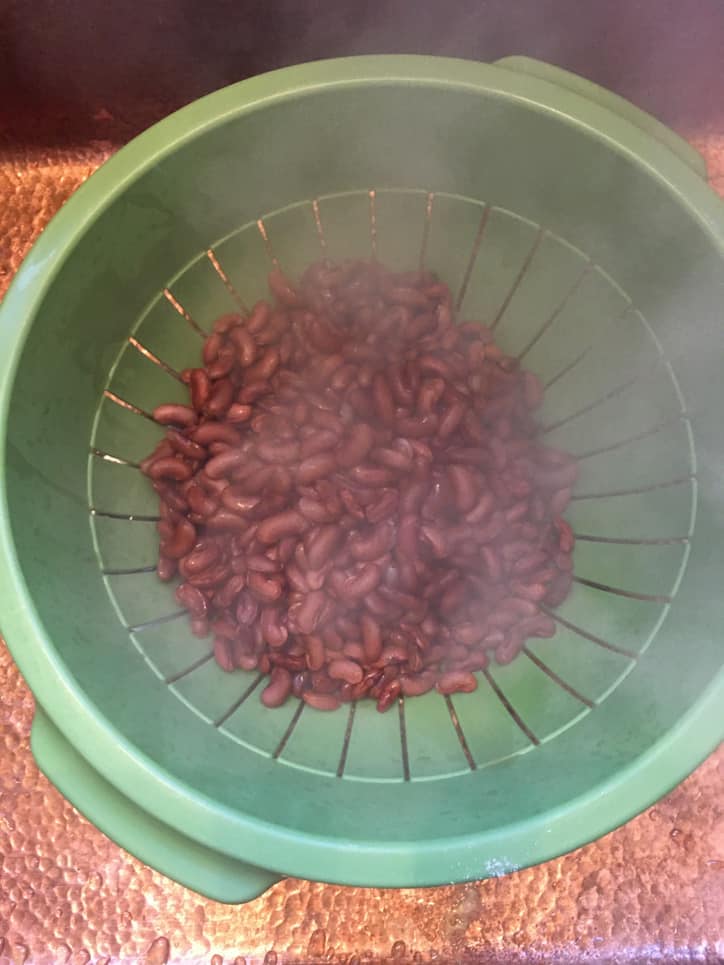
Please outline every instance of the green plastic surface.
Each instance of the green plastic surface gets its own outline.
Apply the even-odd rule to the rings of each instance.
[[[1,448],[0,605],[3,632],[39,703],[32,746],[41,766],[81,810],[127,848],[171,876],[220,900],[243,901],[283,874],[352,884],[412,886],[480,878],[544,860],[600,835],[649,804],[687,774],[723,736],[724,684],[722,671],[723,565],[721,374],[724,357],[724,215],[682,142],[640,112],[557,70],[515,59],[499,67],[432,58],[374,57],[305,65],[246,81],[195,103],[132,142],[93,176],[45,230],[11,287],[0,315]],[[162,401],[184,398],[184,386],[127,341],[131,335],[175,370],[196,363],[204,330],[218,314],[263,295],[270,258],[256,221],[261,217],[276,257],[292,275],[321,252],[314,202],[331,257],[376,255],[393,266],[415,265],[423,248],[427,264],[458,289],[477,250],[463,304],[464,316],[495,324],[497,338],[549,384],[541,418],[547,438],[579,456],[581,471],[569,514],[578,537],[575,588],[558,612],[559,632],[552,640],[532,642],[519,661],[481,676],[479,690],[447,700],[433,693],[381,716],[367,702],[326,716],[293,702],[276,712],[261,707],[256,674],[223,675],[179,613],[172,589],[154,578],[156,500],[136,466],[161,433],[151,421],[104,396],[104,389],[146,412]]]

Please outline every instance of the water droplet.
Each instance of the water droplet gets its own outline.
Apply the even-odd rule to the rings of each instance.
[[[210,965],[223,965],[223,960],[222,956],[218,954],[214,954],[211,958]]]
[[[404,957],[406,953],[406,946],[405,942],[401,940],[396,940],[393,944],[391,948],[391,955],[392,959],[400,959]]]
[[[269,950],[266,954],[263,961],[263,965],[277,965],[277,953],[273,950]]]
[[[321,957],[324,955],[326,943],[326,933],[324,929],[317,929],[312,934],[308,946],[307,953],[309,957]]]
[[[170,944],[168,939],[162,935],[153,940],[146,953],[144,965],[166,965],[170,955]]]
[[[682,833],[681,829],[675,827],[671,829],[670,834],[670,838],[674,839],[678,838]]]
[[[12,959],[14,965],[25,965],[29,957],[29,951],[28,947],[19,943],[13,946]]]

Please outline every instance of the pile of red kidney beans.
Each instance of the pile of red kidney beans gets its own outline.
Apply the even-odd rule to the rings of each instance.
[[[444,695],[475,690],[477,671],[513,660],[530,637],[550,637],[556,626],[546,608],[561,603],[571,587],[574,535],[563,517],[578,470],[570,455],[542,444],[534,415],[544,396],[540,381],[494,343],[491,331],[479,322],[457,322],[451,290],[428,271],[395,273],[374,262],[323,262],[310,266],[296,287],[277,269],[268,277],[273,300],[258,302],[248,314],[224,314],[204,341],[201,366],[181,373],[189,389],[189,405],[159,405],[153,417],[167,428],[164,438],[141,466],[160,498],[158,574],[163,580],[182,579],[176,594],[198,636],[212,635],[215,659],[226,672],[241,668],[270,675],[260,699],[273,708],[295,695],[322,711],[369,696],[383,712],[399,699],[436,689]]]

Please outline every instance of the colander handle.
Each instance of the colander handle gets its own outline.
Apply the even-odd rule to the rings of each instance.
[[[279,875],[239,861],[208,848],[177,832],[133,803],[95,771],[71,745],[40,708],[36,708],[31,735],[31,748],[39,768],[71,803],[95,825],[122,847],[151,867],[197,892],[218,901],[237,904],[252,900],[280,880]]]
[[[599,106],[604,107],[636,126],[643,132],[663,144],[703,179],[707,178],[706,163],[700,154],[686,141],[655,118],[618,95],[576,74],[534,59],[521,56],[511,56],[496,61],[495,66],[531,76],[557,85],[588,99]]]

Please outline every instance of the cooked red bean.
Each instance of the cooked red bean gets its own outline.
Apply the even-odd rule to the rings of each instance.
[[[322,590],[314,590],[307,595],[290,610],[290,618],[293,614],[293,619],[298,632],[305,635],[313,634],[317,628],[322,613],[327,603],[327,596]]]
[[[246,581],[246,577],[244,573],[232,575],[214,595],[214,604],[224,608],[228,608],[232,606],[239,595],[245,587]]]
[[[215,332],[205,339],[202,354],[203,361],[206,366],[212,364],[218,356],[220,349],[225,341],[221,333]]]
[[[163,457],[152,462],[148,470],[148,475],[154,480],[173,480],[178,482],[190,479],[193,474],[193,469],[189,464],[176,457]]]
[[[174,534],[170,539],[162,540],[161,545],[161,554],[166,557],[172,559],[179,559],[187,555],[193,548],[196,542],[196,530],[193,524],[187,519],[181,518],[175,528]]]
[[[351,684],[355,684],[360,683],[363,678],[364,674],[361,666],[353,660],[349,659],[334,659],[329,664],[328,669],[328,673],[331,678],[335,680],[339,680]]]
[[[197,415],[191,407],[180,404],[163,404],[158,406],[154,409],[152,414],[155,421],[163,425],[167,425],[180,426],[184,427],[194,425],[197,420]]]
[[[234,327],[230,332],[229,337],[236,348],[238,363],[243,368],[247,368],[254,362],[257,352],[256,343],[249,329],[242,325]]]
[[[351,602],[359,600],[377,587],[381,578],[380,568],[376,564],[370,563],[364,565],[355,576],[347,578],[344,582],[341,597],[343,602]]]
[[[398,505],[399,499],[397,492],[390,490],[383,490],[378,499],[368,505],[365,510],[365,515],[368,521],[372,524],[376,524],[386,519],[395,513]]]
[[[324,642],[319,635],[312,634],[304,637],[307,655],[306,660],[308,668],[313,671],[321,670],[325,663],[325,649]]]
[[[225,672],[232,672],[235,668],[235,664],[231,644],[229,640],[222,637],[216,637],[214,640],[214,656],[217,663]]]
[[[195,368],[190,371],[189,378],[191,401],[193,408],[198,412],[202,411],[208,398],[210,390],[210,379],[205,369],[201,368]]]
[[[327,452],[323,452],[304,459],[298,467],[296,475],[297,480],[300,485],[307,485],[332,473],[336,467],[335,456]]]
[[[237,402],[241,404],[252,404],[268,394],[271,390],[271,386],[268,380],[258,379],[255,381],[246,381],[238,393],[237,398]]]
[[[226,413],[226,417],[229,422],[233,424],[240,424],[246,422],[251,418],[253,411],[251,406],[238,403],[232,403],[229,407]]]
[[[319,453],[331,449],[338,444],[339,438],[337,434],[330,430],[321,429],[317,430],[312,430],[311,434],[304,438],[301,444],[300,454],[302,459],[306,459]]]
[[[432,690],[435,685],[435,674],[428,671],[420,673],[416,675],[403,675],[400,679],[401,693],[406,697],[420,696]]]
[[[370,426],[365,423],[358,423],[352,427],[347,437],[335,452],[336,463],[343,469],[351,468],[361,463],[365,458],[374,444],[374,434]]]
[[[261,696],[261,700],[264,705],[271,708],[278,707],[285,703],[292,691],[292,676],[289,671],[281,667],[277,666],[271,671],[270,682],[262,692]]]
[[[461,465],[450,465],[447,473],[453,492],[456,506],[460,513],[464,514],[470,512],[477,503],[479,490],[479,482],[477,477],[471,469]]]
[[[206,458],[207,454],[204,448],[180,432],[174,429],[169,429],[166,434],[166,438],[173,450],[185,457],[194,460],[201,460]]]
[[[265,328],[271,316],[272,307],[267,301],[261,300],[254,305],[246,322],[246,329],[250,334],[255,334]]]
[[[240,443],[240,437],[237,431],[230,425],[224,423],[212,422],[207,422],[194,429],[191,438],[200,445],[207,446],[215,442],[222,442],[230,446],[238,446]]]
[[[449,695],[458,692],[468,693],[474,691],[478,685],[477,679],[470,671],[456,670],[445,672],[441,675],[437,682],[436,687],[439,692],[445,695]]]
[[[353,558],[358,561],[372,562],[378,559],[384,554],[390,550],[395,541],[395,534],[394,527],[389,523],[382,523],[367,534],[356,534],[351,537],[348,543],[349,550]]]
[[[285,537],[302,533],[308,525],[306,519],[298,512],[291,510],[267,517],[259,526],[257,532],[257,539],[261,542],[267,544],[274,543]]]
[[[215,658],[226,671],[239,667],[272,675],[261,700],[277,707],[293,693],[320,709],[335,709],[341,701],[371,697],[384,712],[401,696],[413,697],[436,687],[444,695],[472,689],[492,653],[501,664],[516,658],[527,638],[552,635],[556,623],[539,605],[557,606],[571,590],[574,535],[561,516],[571,498],[578,467],[567,453],[543,445],[532,416],[544,397],[541,382],[493,343],[491,332],[474,322],[456,326],[451,292],[429,272],[390,273],[376,263],[312,266],[296,286],[275,269],[269,282],[277,302],[259,301],[246,320],[234,312],[217,319],[203,347],[203,367],[184,369],[191,404],[159,406],[153,417],[172,428],[140,466],[159,495],[159,577],[168,580],[181,573],[178,601],[188,610],[194,633],[214,633]]]
[[[219,560],[220,554],[218,546],[214,542],[210,542],[205,545],[197,544],[193,552],[185,556],[179,565],[181,571],[184,575],[189,576],[207,569]]]
[[[263,637],[270,647],[277,649],[282,647],[286,642],[288,638],[288,632],[287,628],[282,621],[282,614],[280,608],[270,607],[264,607],[261,612],[260,623]]]
[[[234,366],[235,360],[235,353],[233,347],[229,346],[223,346],[220,350],[216,360],[208,366],[206,370],[209,378],[213,381],[219,380],[227,376]]]
[[[278,601],[282,597],[283,591],[283,584],[281,579],[277,578],[269,578],[263,574],[254,571],[250,571],[247,577],[247,585],[250,592],[262,603],[273,603]]]
[[[398,698],[401,692],[401,684],[399,680],[390,680],[381,690],[377,699],[377,710],[381,713],[387,711]]]
[[[218,479],[226,476],[234,469],[248,460],[248,456],[243,450],[237,449],[229,448],[212,457],[206,464],[205,471],[206,475],[212,479]]]
[[[246,377],[250,383],[257,382],[267,382],[279,367],[280,361],[280,356],[278,348],[274,347],[269,347],[255,363],[246,370]]]
[[[161,553],[159,556],[157,567],[157,574],[160,580],[167,582],[171,580],[176,575],[177,569],[177,560],[165,556]]]
[[[315,709],[322,711],[333,711],[339,708],[341,703],[339,699],[331,694],[327,693],[322,693],[306,690],[302,695],[304,702]]]
[[[305,543],[306,554],[309,565],[313,569],[319,569],[325,565],[337,549],[344,537],[344,533],[337,525],[322,525],[315,528],[309,535]]]
[[[256,448],[256,452],[261,459],[267,462],[278,464],[287,464],[292,463],[298,458],[300,449],[299,443],[292,440],[287,441],[263,441],[258,444]]]
[[[175,595],[178,602],[192,614],[195,618],[201,618],[206,616],[208,608],[207,600],[203,594],[198,588],[186,583],[178,585]]]
[[[261,501],[259,496],[249,494],[244,492],[242,487],[236,485],[232,485],[223,490],[221,494],[221,500],[223,504],[230,512],[237,513],[241,515],[247,515],[253,512],[259,505]]]

